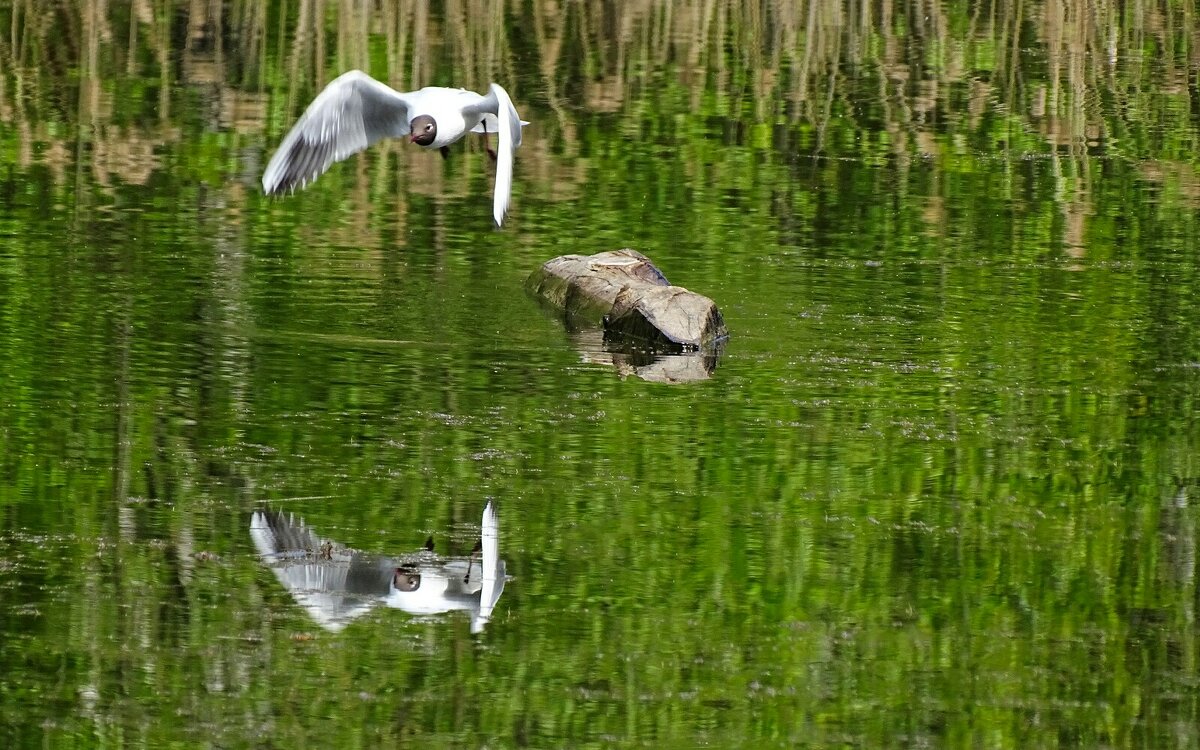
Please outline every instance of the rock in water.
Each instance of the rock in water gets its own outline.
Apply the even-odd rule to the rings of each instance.
[[[633,340],[658,351],[696,351],[712,347],[729,335],[722,317],[713,300],[680,287],[672,286],[658,268],[644,255],[629,248],[590,256],[572,255],[560,256],[545,263],[528,278],[527,285],[534,293],[573,316],[603,317],[606,340],[620,339]]]

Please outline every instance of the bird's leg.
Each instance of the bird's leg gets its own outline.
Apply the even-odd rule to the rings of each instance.
[[[477,558],[481,564],[481,575],[482,573],[482,538],[477,543],[468,559],[468,567],[467,572],[463,580],[464,585],[468,585],[470,581],[471,567]]]
[[[439,150],[444,160],[449,159],[450,155],[450,149],[446,146],[442,146]]]
[[[486,118],[481,121],[483,129],[482,135],[487,152],[493,161],[493,162],[497,161],[497,153],[491,148],[486,125]]]

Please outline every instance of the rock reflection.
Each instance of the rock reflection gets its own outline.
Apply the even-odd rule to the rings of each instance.
[[[505,585],[505,564],[498,554],[498,517],[494,504],[489,502],[483,512],[480,541],[470,557],[440,557],[434,553],[432,539],[419,551],[399,556],[374,555],[351,549],[316,534],[296,515],[274,510],[257,510],[251,518],[250,533],[259,554],[300,606],[320,625],[331,632],[339,631],[380,603],[419,616],[466,610],[471,618],[471,633],[480,633],[488,622]]]
[[[672,384],[702,381],[709,379],[716,368],[723,346],[723,340],[717,343],[714,348],[682,353],[664,353],[651,351],[632,345],[627,342],[607,336],[601,327],[576,327],[568,323],[568,335],[573,345],[580,353],[581,361],[592,364],[599,364],[615,368],[622,378],[633,375],[645,381]]]

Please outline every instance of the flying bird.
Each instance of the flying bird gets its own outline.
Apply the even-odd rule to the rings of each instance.
[[[498,135],[497,150],[487,149],[497,163],[492,212],[498,227],[508,210],[512,183],[513,151],[521,145],[522,127],[528,123],[521,120],[506,90],[493,82],[486,94],[446,87],[427,87],[411,92],[399,92],[356,69],[335,78],[318,95],[289,132],[268,164],[261,181],[267,196],[302,189],[330,167],[386,137],[408,137],[411,143],[448,154],[448,146],[462,139],[469,132]]]

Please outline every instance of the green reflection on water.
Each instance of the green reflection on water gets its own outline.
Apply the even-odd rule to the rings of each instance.
[[[948,1],[927,15],[877,16],[854,4],[570,5],[551,15],[512,5],[499,25],[475,2],[459,18],[409,3],[363,17],[350,8],[316,22],[300,7],[229,2],[221,16],[75,4],[32,25],[25,5],[0,11],[0,214],[0,724],[9,745],[433,745],[1196,746],[1196,563],[1197,215],[1195,15],[1178,3],[1147,4],[1121,18],[1092,3],[1060,18],[1056,6],[982,8]],[[321,83],[354,64],[398,85],[505,82],[531,126],[518,159],[513,213],[503,232],[491,230],[489,168],[477,144],[457,149],[449,161],[396,144],[340,164],[304,194],[263,201],[256,183],[266,155]],[[509,583],[487,630],[473,637],[466,617],[414,618],[381,607],[336,634],[321,630],[256,557],[249,514],[263,502],[293,512],[341,543],[377,554],[417,549],[430,534],[468,551],[487,497],[500,504]],[[623,247],[646,251],[673,281],[717,299],[733,335],[711,380],[672,389],[598,365],[522,290],[526,274],[550,256]]]

